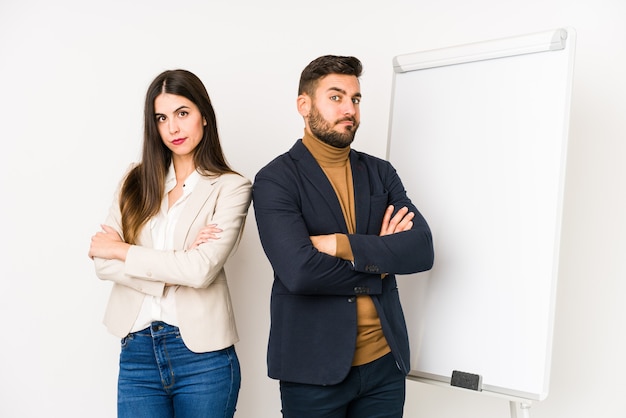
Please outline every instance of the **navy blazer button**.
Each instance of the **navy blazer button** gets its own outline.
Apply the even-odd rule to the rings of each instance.
[[[350,297],[346,300],[350,303],[351,303],[355,302],[356,298],[354,297]]]
[[[379,271],[379,268],[377,266],[373,265],[367,265],[365,268],[367,272],[376,273],[380,272]]]

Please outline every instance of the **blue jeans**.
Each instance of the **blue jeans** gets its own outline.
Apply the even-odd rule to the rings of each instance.
[[[353,367],[344,381],[336,385],[323,386],[294,383],[281,381],[280,385],[283,417],[290,418],[401,418],[403,414],[406,382],[404,375],[397,366],[392,354],[390,353],[372,362],[361,366]]]
[[[185,346],[177,327],[161,322],[154,322],[151,326],[143,330],[130,334],[121,341],[120,367],[118,383],[118,418],[228,418],[233,417],[239,392],[241,378],[239,362],[233,346],[222,350],[204,353],[193,353]]]

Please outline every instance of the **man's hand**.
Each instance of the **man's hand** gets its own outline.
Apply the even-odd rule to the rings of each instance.
[[[407,207],[402,208],[392,217],[394,208],[391,204],[385,212],[379,236],[388,235],[409,230],[412,228],[413,224],[412,220],[414,217],[414,212],[409,212]],[[335,234],[310,236],[310,239],[313,245],[318,251],[332,256],[336,256],[337,246]]]
[[[383,236],[405,231],[410,230],[413,225],[412,219],[414,218],[414,213],[409,211],[407,207],[401,208],[392,219],[392,217],[394,206],[390,205],[385,212],[379,236]]]
[[[327,235],[309,236],[313,245],[318,251],[332,256],[336,256],[336,239],[335,234],[331,234]]]

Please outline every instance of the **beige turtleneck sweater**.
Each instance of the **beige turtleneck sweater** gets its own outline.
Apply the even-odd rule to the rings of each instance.
[[[337,195],[346,223],[349,234],[356,233],[356,222],[352,173],[349,158],[350,147],[342,148],[333,147],[317,139],[305,130],[304,136],[302,140],[304,145],[312,154],[328,178]],[[382,331],[381,323],[371,297],[367,295],[358,295],[356,304],[357,310],[357,342],[352,365],[356,366],[368,363],[377,359],[388,353],[390,349]],[[337,245],[336,256],[346,260],[353,261],[354,259],[347,235],[343,234],[335,234]]]

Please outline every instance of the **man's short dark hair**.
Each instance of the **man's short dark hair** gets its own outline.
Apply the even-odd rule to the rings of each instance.
[[[305,93],[311,96],[313,96],[319,80],[328,75],[333,74],[351,75],[359,78],[362,72],[362,64],[357,58],[350,56],[344,56],[326,55],[315,59],[307,65],[301,74],[299,86],[298,95]]]

